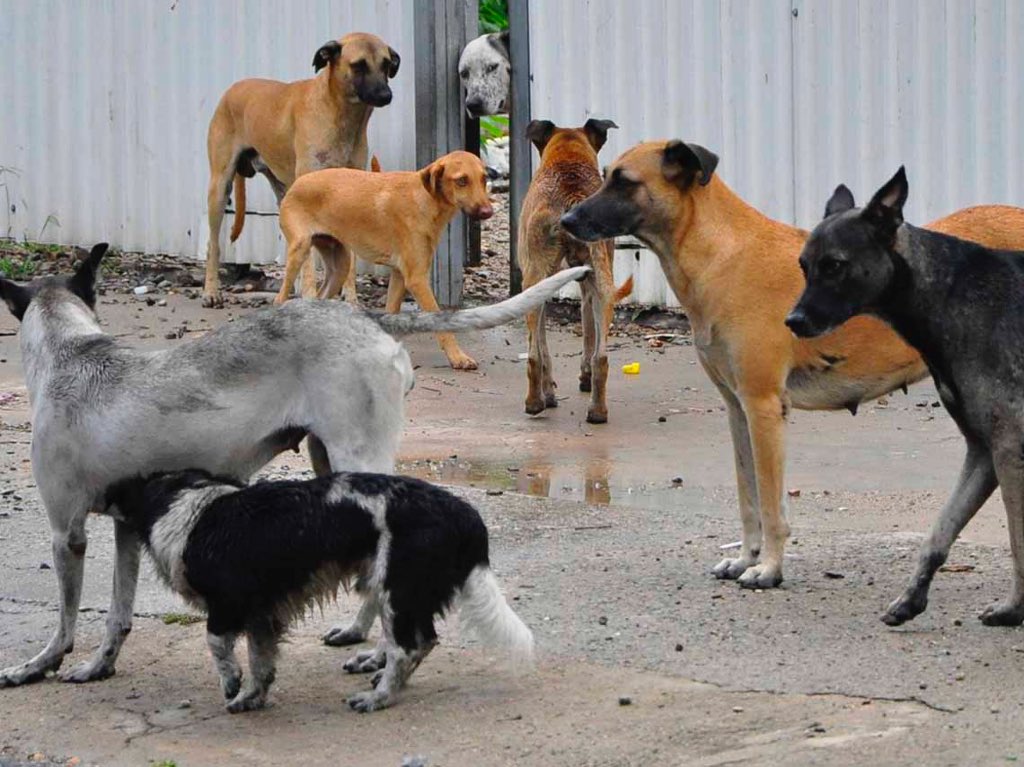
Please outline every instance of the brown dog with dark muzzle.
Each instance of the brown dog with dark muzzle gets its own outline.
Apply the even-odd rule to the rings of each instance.
[[[313,246],[317,248],[325,264],[325,279],[317,297],[324,299],[337,295],[354,265],[353,256],[391,268],[386,307],[388,312],[398,312],[407,289],[426,312],[440,310],[430,286],[430,268],[443,229],[458,211],[481,221],[493,215],[484,165],[477,156],[460,150],[441,157],[417,172],[367,172],[348,169],[328,169],[298,178],[281,203],[280,224],[287,242],[286,272],[276,301],[279,305],[289,298],[295,281]],[[437,337],[453,369],[474,370],[478,364],[461,350],[453,334],[444,332]]]
[[[736,579],[747,588],[772,588],[782,582],[784,547],[790,529],[784,515],[784,432],[789,409],[849,409],[923,378],[928,371],[920,356],[878,318],[858,316],[817,339],[796,339],[783,322],[805,286],[797,259],[808,232],[764,216],[741,199],[715,173],[718,157],[703,146],[676,141],[642,143],[613,161],[600,190],[562,217],[562,225],[576,237],[592,242],[630,233],[649,245],[658,256],[668,282],[689,317],[699,358],[727,405],[734,451],[743,539],[738,556],[725,559],[714,568],[716,577]],[[930,224],[928,228],[999,249],[1024,249],[1024,209],[1001,206],[983,206],[960,211]]]
[[[580,128],[559,128],[549,121],[531,121],[526,134],[541,155],[541,164],[533,178],[523,204],[519,222],[517,257],[523,274],[523,287],[528,287],[555,273],[563,262],[570,266],[590,265],[593,269],[581,283],[581,320],[584,342],[579,385],[580,391],[592,393],[586,420],[591,423],[607,422],[606,384],[608,375],[606,343],[615,303],[633,290],[631,277],[616,292],[612,273],[614,241],[606,240],[589,244],[573,238],[562,229],[559,220],[571,207],[596,192],[602,182],[596,154],[606,142],[608,129],[618,127],[612,120],[590,119]],[[525,412],[532,415],[557,406],[551,359],[546,340],[544,308],[527,314],[528,346],[528,389]]]
[[[368,160],[367,127],[373,108],[387,106],[393,98],[388,81],[398,73],[400,56],[376,35],[355,32],[321,46],[314,55],[313,64],[317,77],[290,83],[264,79],[248,79],[237,82],[224,93],[211,121],[208,136],[210,175],[208,210],[210,232],[203,299],[203,306],[222,306],[219,285],[220,233],[229,191],[234,183],[235,218],[230,237],[233,243],[243,230],[245,211],[245,180],[260,172],[269,180],[279,204],[296,178],[309,171],[341,167],[364,169]],[[316,289],[312,265],[304,272],[303,293],[310,296]]]

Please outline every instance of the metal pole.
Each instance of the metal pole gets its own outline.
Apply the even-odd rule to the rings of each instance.
[[[510,118],[510,175],[509,198],[510,220],[510,292],[516,294],[522,290],[522,277],[516,257],[519,213],[532,177],[531,146],[525,135],[526,127],[531,118],[530,91],[529,0],[509,0],[510,44],[510,57],[512,69],[512,88]]]

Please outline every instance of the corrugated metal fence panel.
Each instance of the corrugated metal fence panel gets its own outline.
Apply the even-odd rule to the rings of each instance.
[[[600,156],[604,163],[638,141],[676,137],[707,146],[722,157],[717,173],[743,198],[772,217],[806,227],[815,225],[834,186],[845,181],[863,201],[904,162],[911,179],[908,219],[922,223],[967,205],[993,201],[1024,205],[1024,66],[1024,4],[1014,0],[763,0],[562,0],[556,3],[535,0],[529,5],[533,117],[577,126],[591,116],[613,118],[622,128],[612,133]],[[617,279],[632,271],[638,285],[633,298],[642,302],[673,302],[655,259],[645,252],[637,262],[630,251],[616,256]]]
[[[414,168],[414,74],[412,0],[220,0],[211,3],[192,0],[92,0],[76,4],[55,0],[0,0],[0,45],[7,66],[0,80],[0,100],[9,110],[0,124],[0,200],[8,203],[0,215],[0,235],[61,243],[87,243],[104,240],[126,249],[206,257],[207,126],[221,94],[233,81],[252,76],[294,81],[311,76],[312,55],[323,42],[355,30],[377,33],[402,55],[401,69],[394,83],[394,102],[371,118],[368,141],[386,168]],[[283,253],[276,218],[250,215],[237,246],[225,249],[225,261],[266,263]],[[248,181],[249,211],[276,213],[276,203],[265,180]]]

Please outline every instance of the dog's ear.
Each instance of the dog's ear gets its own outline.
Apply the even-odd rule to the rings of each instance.
[[[510,30],[504,30],[500,32],[491,34],[487,40],[507,58],[510,58]]]
[[[526,129],[526,136],[534,145],[542,156],[544,149],[556,128],[555,124],[548,120],[533,120],[528,125]]]
[[[401,59],[398,53],[393,48],[388,47],[390,59],[388,66],[387,74],[389,78],[393,78],[398,74]]]
[[[420,171],[420,175],[421,181],[428,192],[434,196],[444,199],[443,188],[443,179],[445,168],[443,161],[435,161]]]
[[[21,322],[33,296],[33,291],[28,287],[22,286],[12,281],[0,277],[0,296],[6,304],[8,308],[15,318]]]
[[[903,223],[903,207],[907,199],[909,191],[909,186],[904,166],[900,166],[895,175],[884,185],[877,192],[862,212],[864,219],[874,226],[881,240],[886,243],[891,243],[899,226]]]
[[[598,119],[590,118],[583,127],[583,130],[595,152],[599,152],[607,140],[607,131],[612,128],[618,129],[619,126],[612,120]]]
[[[696,179],[701,186],[706,186],[710,181],[719,160],[718,156],[709,150],[697,144],[688,144],[678,140],[672,140],[667,143],[663,152],[661,167],[664,177],[684,190],[690,187]]]
[[[850,189],[843,184],[839,184],[834,191],[832,195],[826,204],[824,216],[826,218],[837,213],[845,212],[855,207],[855,200],[853,194]]]
[[[91,308],[95,308],[96,294],[95,290],[99,266],[102,259],[109,247],[107,243],[99,243],[93,247],[88,257],[79,264],[74,275],[69,279],[68,288]]]
[[[319,48],[314,55],[312,65],[315,72],[318,72],[324,67],[336,61],[341,54],[342,46],[337,40],[333,40],[326,43]]]

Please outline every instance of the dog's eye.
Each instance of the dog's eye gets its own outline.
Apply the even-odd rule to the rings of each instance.
[[[846,262],[835,258],[826,258],[821,261],[819,268],[823,276],[829,277],[838,275],[846,266]]]
[[[470,73],[468,68],[464,68],[459,72],[460,76],[463,80],[468,78]]]
[[[470,180],[466,177],[461,177],[454,180],[456,185],[456,186],[463,187],[467,186]]]
[[[489,64],[486,71],[489,73],[497,70],[499,65],[496,61],[493,63]]]

